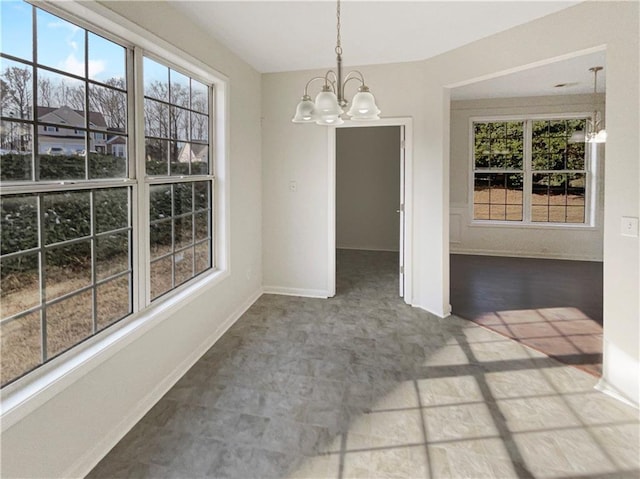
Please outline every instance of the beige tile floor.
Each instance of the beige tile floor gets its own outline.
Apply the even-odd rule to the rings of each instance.
[[[260,478],[557,478],[640,478],[640,425],[638,411],[595,390],[596,378],[476,324],[454,317],[442,320],[404,304],[394,293],[397,265],[392,254],[341,251],[339,255],[338,296],[330,301],[265,295],[202,358],[89,475],[89,477],[184,478],[209,477]]]

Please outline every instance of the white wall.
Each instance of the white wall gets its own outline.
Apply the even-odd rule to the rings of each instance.
[[[426,61],[361,68],[385,117],[408,116],[414,119],[413,170],[413,297],[408,301],[444,317],[449,311],[449,88],[492,76],[499,72],[505,73],[590,49],[607,48],[607,159],[605,167],[604,274],[604,384],[638,403],[640,396],[640,360],[639,239],[620,236],[621,216],[640,216],[638,118],[639,91],[638,2],[584,2],[571,8],[478,41]],[[292,124],[290,120],[306,80],[322,71],[310,71],[263,75],[263,204],[264,284],[299,291],[327,291],[329,272],[328,198],[330,194],[327,131],[316,126]],[[287,192],[287,182],[292,174],[298,178],[298,195],[294,200]]]
[[[112,2],[108,7],[166,40],[228,76],[230,88],[230,172],[225,180],[230,188],[230,275],[220,283],[173,309],[168,317],[134,341],[117,348],[115,354],[105,351],[104,356],[108,358],[95,367],[86,370],[81,378],[59,387],[59,391],[45,403],[37,405],[19,421],[9,427],[3,424],[1,476],[6,478],[65,477],[82,477],[161,396],[197,357],[236,316],[257,297],[261,289],[261,226],[260,75],[203,31],[188,21],[165,2]],[[17,409],[31,409],[30,404],[23,404]]]
[[[589,95],[559,96],[455,101],[451,102],[450,158],[450,249],[452,253],[478,254],[601,261],[603,246],[603,219],[604,197],[603,190],[604,160],[604,147],[598,147],[597,172],[599,177],[595,202],[595,223],[593,228],[556,228],[540,226],[519,227],[513,224],[501,226],[472,225],[472,213],[473,193],[470,189],[471,160],[470,155],[470,117],[490,116],[567,113],[588,113],[593,110],[593,97]],[[604,110],[603,95],[599,95],[598,109]]]
[[[398,212],[400,200],[400,127],[388,126],[383,127],[338,128],[336,132],[336,248],[389,251],[399,251],[399,216]]]

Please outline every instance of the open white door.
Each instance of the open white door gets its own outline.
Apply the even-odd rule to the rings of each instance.
[[[405,232],[405,126],[401,124],[400,129],[400,188],[399,209],[397,210],[399,214],[399,272],[399,293],[400,297],[404,297],[404,283],[405,277],[404,272],[405,264],[404,266]]]

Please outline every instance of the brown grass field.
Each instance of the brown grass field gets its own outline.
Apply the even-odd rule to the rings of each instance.
[[[42,361],[40,310],[3,325],[0,329],[0,381],[3,385],[40,365]],[[65,351],[93,334],[93,293],[91,288],[67,299],[46,307],[47,327],[47,351],[49,359]],[[124,275],[95,287],[96,300],[97,329],[101,330],[130,313],[130,275]],[[39,280],[37,272],[26,272],[17,276],[5,278],[2,291],[0,309],[2,318],[9,317],[40,304]],[[91,285],[90,269],[74,269],[52,268],[46,273],[50,279],[46,285],[47,298],[52,299]],[[170,256],[152,264],[151,287],[151,297],[156,298],[172,288],[172,264],[174,257]],[[192,277],[194,254],[190,249],[176,255],[175,284],[180,284]],[[107,278],[127,269],[128,260],[126,256],[110,258],[99,270],[99,278]],[[195,246],[196,275],[209,267],[208,243]],[[153,257],[169,252],[169,246],[153,250]]]
[[[518,221],[522,220],[522,191],[518,190],[501,188],[483,189],[474,191],[474,220],[507,220]],[[584,223],[585,201],[583,196],[575,195],[550,195],[532,194],[532,221],[537,222],[552,222]]]

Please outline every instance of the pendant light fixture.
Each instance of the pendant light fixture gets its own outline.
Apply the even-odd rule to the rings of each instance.
[[[351,106],[347,114],[353,120],[372,120],[379,119],[380,111],[377,107],[374,96],[370,92],[368,87],[365,83],[363,74],[355,70],[347,74],[343,81],[342,74],[342,53],[340,29],[341,25],[341,15],[340,0],[337,0],[337,37],[335,51],[337,58],[337,66],[336,71],[332,70],[327,71],[324,76],[312,78],[306,83],[301,101],[298,104],[292,122],[297,123],[310,123],[314,122],[319,125],[330,126],[339,125],[344,122],[341,116],[349,103],[344,96],[345,86],[351,80],[358,80],[360,84],[358,91],[351,102]],[[321,80],[325,83],[313,102],[308,93],[309,85],[316,80]]]
[[[600,112],[597,107],[597,75],[599,71],[603,70],[603,66],[596,66],[589,69],[594,75],[593,104],[593,114],[592,118],[587,120],[586,125],[586,131],[575,131],[572,135],[569,141],[573,143],[585,142],[590,143],[606,143],[607,134],[602,122]]]

